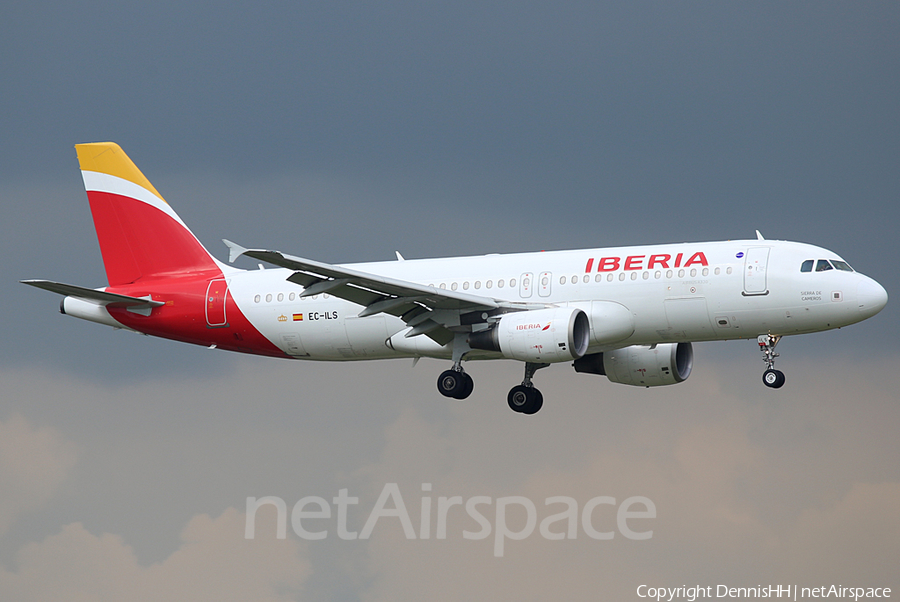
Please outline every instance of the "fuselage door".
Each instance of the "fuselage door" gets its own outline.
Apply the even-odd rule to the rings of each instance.
[[[763,295],[768,294],[767,283],[767,266],[770,249],[769,247],[752,247],[748,249],[745,259],[744,280],[744,295]]]
[[[543,297],[547,297],[551,295],[552,279],[552,272],[542,272],[539,276],[539,280],[537,284],[539,296]]]
[[[530,298],[532,294],[534,283],[533,273],[522,273],[520,281],[520,297],[525,298]]]
[[[281,334],[282,340],[284,344],[283,347],[288,355],[296,357],[309,356],[309,354],[303,345],[299,334],[293,333]]]
[[[214,328],[227,326],[226,313],[226,297],[228,289],[228,283],[226,279],[214,279],[209,282],[206,297],[206,318],[208,327]]]

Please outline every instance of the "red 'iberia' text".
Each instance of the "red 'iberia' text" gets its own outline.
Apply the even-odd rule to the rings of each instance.
[[[678,268],[696,265],[709,266],[708,260],[703,252],[696,252],[683,262],[685,253],[678,253],[672,262],[672,254],[636,255],[623,258],[615,256],[607,257],[602,257],[598,260],[589,257],[584,272],[589,273],[596,268],[596,272],[607,272],[621,269],[628,270],[636,270],[662,268]]]

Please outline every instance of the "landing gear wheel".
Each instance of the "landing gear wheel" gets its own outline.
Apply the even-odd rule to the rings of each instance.
[[[769,369],[764,372],[762,379],[765,385],[771,388],[775,388],[776,389],[782,387],[785,383],[785,374],[779,370]]]
[[[527,404],[529,396],[528,391],[529,388],[522,385],[517,385],[510,390],[508,394],[508,404],[511,409],[516,412],[521,412],[522,410]]]
[[[517,385],[511,389],[508,395],[508,404],[511,409],[516,412],[530,415],[535,413],[541,409],[543,402],[543,397],[540,391],[536,388],[523,385]]]
[[[523,414],[531,415],[536,413],[542,408],[543,400],[543,396],[541,392],[536,388],[532,388],[533,398],[530,405],[526,408],[522,410]]]
[[[444,396],[461,400],[467,398],[472,392],[474,388],[474,382],[471,376],[464,372],[453,370],[447,370],[442,373],[437,382],[437,387],[440,393]]]
[[[468,373],[461,372],[464,382],[463,386],[459,393],[453,396],[456,399],[463,400],[470,396],[474,388],[474,382],[472,378]]]
[[[466,384],[465,373],[453,370],[445,370],[439,377],[437,383],[437,387],[440,393],[446,397],[456,398],[464,391]]]

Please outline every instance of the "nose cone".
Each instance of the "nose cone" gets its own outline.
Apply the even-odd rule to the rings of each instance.
[[[867,317],[873,316],[882,310],[886,305],[888,298],[886,290],[877,282],[869,278],[866,278],[858,284],[857,295],[860,312]]]

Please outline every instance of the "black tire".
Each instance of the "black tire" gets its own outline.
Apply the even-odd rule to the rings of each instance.
[[[451,370],[445,370],[439,377],[437,383],[437,387],[440,393],[446,397],[456,398],[464,389],[466,381],[464,373]]]
[[[764,373],[762,378],[765,385],[768,387],[776,389],[781,388],[785,383],[786,378],[783,372],[773,369],[767,369]]]
[[[511,389],[508,395],[508,404],[511,409],[516,412],[530,415],[536,413],[542,407],[543,399],[542,394],[535,388],[522,385],[517,385]]]
[[[465,399],[469,397],[473,391],[474,387],[474,382],[472,378],[468,373],[462,372],[461,374],[463,378],[463,385],[458,393],[452,396],[456,399],[461,400]]]
[[[532,388],[532,398],[531,402],[527,408],[522,410],[522,414],[532,415],[538,412],[542,407],[543,401],[543,397],[541,392],[537,388]]]
[[[522,412],[522,409],[527,406],[529,395],[529,388],[522,385],[517,385],[510,390],[508,394],[508,406],[514,411],[518,413]]]

